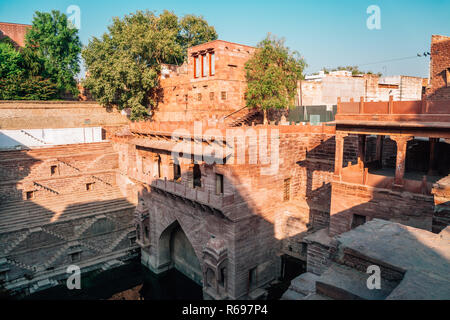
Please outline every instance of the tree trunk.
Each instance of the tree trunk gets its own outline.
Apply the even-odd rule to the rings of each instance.
[[[264,123],[265,125],[268,124],[267,113],[267,109],[265,109],[263,110],[264,118]]]

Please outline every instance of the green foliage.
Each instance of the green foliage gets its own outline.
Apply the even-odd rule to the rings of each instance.
[[[33,19],[32,28],[26,33],[26,46],[30,51],[28,57],[28,62],[32,67],[32,73],[39,72],[40,76],[51,79],[56,85],[61,95],[69,91],[75,96],[78,92],[75,77],[80,72],[79,59],[79,55],[81,51],[81,43],[78,36],[78,30],[71,27],[66,15],[54,10],[50,13],[36,12]]]
[[[56,85],[49,79],[44,79],[38,76],[29,77],[25,77],[20,74],[5,78],[0,79],[0,100],[50,100],[58,98],[58,90]]]
[[[265,39],[258,44],[258,48],[254,56],[245,64],[247,83],[246,101],[248,108],[258,108],[263,110],[287,108],[293,105],[296,93],[298,81],[303,78],[303,71],[306,66],[305,62],[298,52],[290,50],[284,43],[284,39],[279,39],[269,34]]]
[[[365,72],[360,70],[358,66],[339,66],[339,67],[332,69],[323,68],[322,70],[327,74],[330,72],[335,71],[339,71],[344,70],[352,72],[353,77],[354,76],[364,74],[376,74],[371,71],[369,71]],[[382,76],[382,73],[377,73],[378,76]]]
[[[209,26],[207,22],[203,17],[199,17],[194,15],[185,15],[180,21],[180,26],[181,28],[179,42],[183,48],[183,53],[185,58],[187,55],[187,48],[201,44],[209,41],[216,40],[218,36],[213,26]]]
[[[159,79],[161,63],[179,64],[184,61],[187,46],[214,40],[217,36],[213,27],[209,27],[204,19],[193,16],[186,16],[180,20],[173,12],[165,11],[158,16],[149,11],[138,11],[121,19],[116,17],[106,33],[100,38],[93,38],[87,47],[83,50],[82,55],[88,70],[88,76],[82,84],[89,90],[99,103],[105,106],[115,106],[120,110],[130,107],[132,120],[144,119],[150,115],[149,109],[154,110],[161,98],[161,90],[159,84]]]
[[[9,43],[5,41],[0,43],[0,77],[1,79],[10,77],[16,75],[21,74],[23,71],[22,64],[23,60],[21,54]]]

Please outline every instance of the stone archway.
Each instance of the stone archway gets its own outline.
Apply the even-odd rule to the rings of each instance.
[[[159,268],[164,268],[167,270],[172,268],[176,269],[201,286],[203,281],[202,269],[198,258],[193,247],[179,223],[175,221],[164,230],[159,238],[158,245]]]

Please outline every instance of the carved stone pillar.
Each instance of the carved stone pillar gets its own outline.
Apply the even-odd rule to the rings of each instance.
[[[377,136],[376,145],[376,160],[380,169],[381,169],[383,165],[382,162],[383,147],[385,136],[381,135],[379,135]]]
[[[394,185],[400,187],[404,185],[404,181],[403,181],[405,170],[405,165],[407,146],[407,142],[413,139],[413,137],[409,136],[391,136],[392,140],[396,141],[397,147],[397,153],[395,173]]]
[[[168,180],[174,180],[174,166],[175,162],[173,158],[172,157],[168,157],[168,171],[167,176]]]
[[[436,175],[436,173],[437,173],[435,168],[436,162],[436,145],[438,144],[439,140],[439,138],[429,138],[430,149],[429,166],[428,175],[431,176]]]
[[[154,154],[153,159],[153,175],[155,178],[159,178],[162,177],[161,159],[160,155],[156,154]]]
[[[361,134],[359,135],[358,136],[358,166],[362,169],[364,169],[365,156],[366,144],[366,135],[362,134]]]
[[[336,132],[335,141],[336,141],[335,158],[335,169],[334,173],[337,178],[338,176],[340,181],[340,179],[342,174],[343,160],[344,138],[349,134],[340,132]]]
[[[194,163],[192,163],[188,165],[187,172],[186,177],[187,175],[187,181],[188,187],[193,188],[194,186]]]

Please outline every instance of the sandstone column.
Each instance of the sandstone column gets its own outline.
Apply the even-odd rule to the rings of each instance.
[[[396,163],[395,174],[394,185],[399,187],[403,186],[404,182],[403,180],[405,171],[405,165],[407,146],[407,142],[413,139],[413,137],[407,136],[391,136],[392,140],[396,141],[397,147],[397,152]]]
[[[436,154],[435,149],[436,151],[436,145],[438,144],[439,140],[439,138],[429,138],[430,150],[429,164],[429,168],[428,175],[431,176],[436,174],[435,166],[436,158]]]
[[[377,161],[379,168],[382,168],[383,164],[382,162],[383,146],[385,136],[381,135],[379,135],[377,136],[376,147],[376,158],[375,160]]]
[[[336,132],[335,139],[336,143],[335,154],[335,168],[334,175],[339,178],[339,181],[341,179],[343,163],[343,156],[344,142],[344,138],[349,135],[348,134],[341,132]]]
[[[359,135],[358,136],[358,166],[362,169],[364,169],[365,156],[366,144],[366,136],[365,134],[361,134]]]

